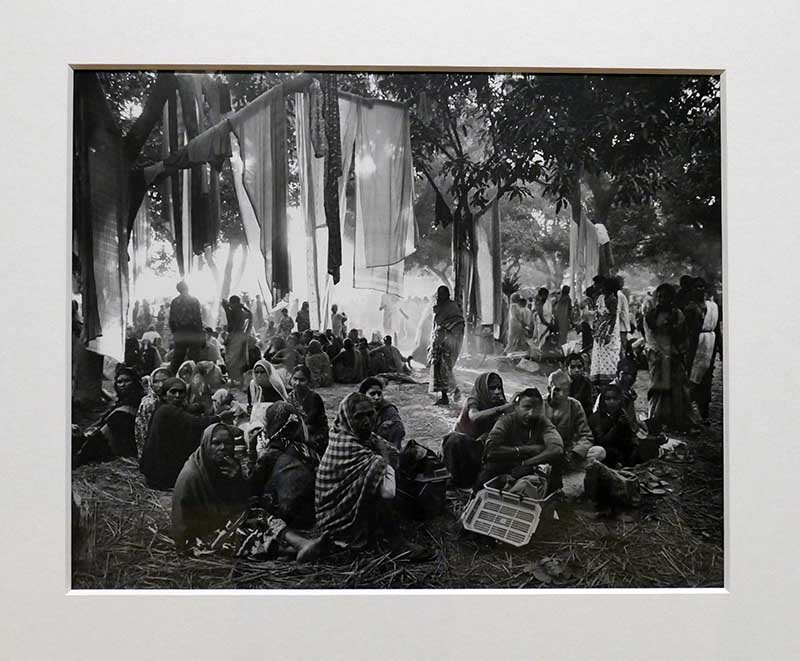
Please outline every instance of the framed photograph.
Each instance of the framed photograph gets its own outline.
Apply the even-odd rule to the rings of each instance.
[[[486,7],[372,9],[338,6],[299,15],[262,8],[250,18],[210,6],[162,8],[144,23],[131,8],[93,18],[15,12],[21,36],[34,18],[47,47],[34,55],[20,35],[8,41],[9,53],[27,52],[10,87],[9,138],[7,295],[27,324],[7,340],[14,378],[8,402],[11,438],[10,499],[8,577],[10,658],[49,658],[57,648],[76,658],[153,654],[166,658],[245,653],[262,640],[287,656],[480,656],[499,647],[516,655],[562,651],[565,639],[595,659],[625,653],[652,658],[794,658],[788,617],[792,453],[777,445],[789,423],[762,403],[786,401],[788,357],[774,330],[796,321],[785,296],[795,244],[784,207],[798,138],[774,117],[791,117],[794,13],[782,2],[771,11],[735,15],[719,6],[632,14],[624,2],[574,13],[508,6],[488,29]],[[411,51],[402,33],[428,46]],[[50,404],[35,418],[32,401]]]

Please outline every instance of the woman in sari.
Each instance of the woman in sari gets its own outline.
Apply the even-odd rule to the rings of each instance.
[[[315,475],[320,459],[315,447],[310,443],[307,429],[301,411],[288,402],[278,402],[269,407],[265,413],[264,426],[251,436],[250,458],[254,463],[254,474],[251,480],[252,496],[266,496],[272,504],[271,511],[289,524],[293,523],[305,528],[314,527],[314,499]]]
[[[274,366],[265,359],[257,361],[253,369],[253,378],[250,383],[248,390],[248,404],[252,406],[259,403],[272,403],[280,401],[286,401],[288,396],[285,385],[276,372]]]
[[[248,511],[248,498],[253,488],[243,476],[241,466],[234,456],[235,439],[240,430],[217,422],[204,429],[199,446],[186,461],[176,482],[172,505],[172,535],[180,552],[185,552],[203,538],[219,540],[222,536],[215,532],[224,527],[229,534],[228,540],[234,539],[235,555],[240,556],[258,556],[270,558],[281,552],[291,553],[300,562],[314,561],[325,547],[325,536],[310,540],[289,529],[283,520],[262,509],[260,515]],[[205,546],[215,550],[215,541],[208,541]],[[236,525],[227,525],[232,520]],[[237,541],[237,533],[242,539]]]
[[[292,390],[289,394],[288,402],[301,412],[308,431],[308,442],[316,450],[320,457],[324,454],[329,438],[329,427],[324,403],[321,396],[311,388],[311,374],[309,368],[302,366],[297,366],[294,371],[291,380]]]
[[[333,375],[331,362],[327,355],[323,352],[321,343],[317,340],[311,340],[308,345],[308,352],[305,357],[305,365],[309,369],[311,378],[311,388],[327,387],[333,385]]]
[[[373,376],[365,379],[359,386],[359,392],[366,395],[373,401],[376,411],[377,417],[375,433],[387,441],[400,452],[405,436],[405,428],[397,407],[384,398],[384,382],[379,378]]]
[[[363,360],[361,355],[355,348],[352,341],[348,338],[344,340],[342,349],[332,362],[334,382],[345,384],[351,384],[358,383],[363,377]]]
[[[464,336],[465,320],[462,312],[458,304],[450,298],[450,289],[445,285],[438,287],[436,303],[433,309],[434,313],[432,337],[429,362],[431,366],[430,393],[440,392],[442,397],[434,403],[438,405],[449,405],[449,393],[453,393],[457,397],[459,392],[453,369],[460,353]]]
[[[197,365],[195,361],[191,360],[185,360],[180,366],[175,376],[183,381],[187,386],[191,385],[192,378],[197,370]]]
[[[86,463],[109,461],[117,457],[137,457],[135,433],[135,422],[137,411],[143,395],[141,382],[135,370],[119,364],[115,372],[114,385],[116,400],[114,406],[108,411],[90,428],[83,434],[76,425],[72,425],[72,464],[74,468]]]
[[[569,332],[572,325],[572,303],[570,297],[570,288],[566,285],[562,287],[560,295],[554,309],[554,319],[557,329],[559,346],[564,345],[567,341]]]
[[[656,427],[665,427],[669,430],[687,431],[690,427],[687,379],[683,357],[688,347],[688,340],[684,315],[675,305],[675,289],[671,284],[663,283],[655,290],[654,305],[645,313],[645,329],[648,365],[650,374],[650,387],[648,391],[649,418]]]
[[[601,389],[608,385],[616,376],[618,363],[620,358],[621,340],[619,324],[617,285],[614,279],[605,279],[602,284],[602,294],[598,297],[592,330],[593,340],[590,374],[590,381],[594,387]]]
[[[397,526],[397,515],[392,505],[395,494],[395,470],[391,463],[388,443],[373,433],[376,415],[373,403],[368,397],[359,393],[351,393],[341,401],[330,442],[317,472],[316,483],[316,522],[321,530],[329,533],[334,540],[353,549],[361,549],[380,535],[388,538],[392,552],[406,560],[421,561],[429,559],[431,555],[427,550],[403,539]]]
[[[242,305],[239,297],[234,295],[227,301],[223,300],[222,305],[226,314],[227,320],[228,336],[226,346],[226,363],[230,377],[235,384],[241,383],[243,375],[247,368],[248,359],[247,350],[247,339],[252,323],[252,313]]]
[[[151,488],[163,490],[172,488],[186,460],[198,448],[203,430],[213,423],[233,420],[234,414],[231,410],[212,416],[195,416],[185,410],[187,393],[187,386],[181,379],[171,378],[165,381],[162,387],[163,400],[154,413],[145,445],[142,451],[139,465],[147,483]]]
[[[507,403],[503,388],[503,381],[498,373],[488,372],[478,376],[470,394],[463,407],[454,431],[444,438],[442,449],[443,460],[451,476],[450,483],[451,488],[472,488],[480,472],[485,440],[495,423],[502,415],[513,408],[513,404]]]
[[[517,292],[511,295],[511,303],[508,314],[508,341],[505,348],[505,354],[516,352],[528,352],[528,339],[530,335],[530,326],[526,325],[527,317],[524,312],[525,302]]]
[[[142,399],[138,408],[135,420],[135,438],[137,449],[137,456],[140,456],[147,438],[151,421],[154,413],[161,400],[163,394],[162,389],[163,384],[170,376],[168,367],[159,367],[150,374],[150,386],[149,391]]]

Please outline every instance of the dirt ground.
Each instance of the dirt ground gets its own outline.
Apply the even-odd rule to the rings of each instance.
[[[679,463],[655,459],[636,469],[640,475],[663,482],[663,495],[643,494],[641,506],[608,519],[600,518],[591,504],[580,498],[582,474],[574,474],[564,482],[567,495],[541,523],[529,545],[518,548],[464,532],[458,519],[467,498],[449,499],[445,513],[425,523],[407,522],[403,527],[408,538],[436,549],[437,559],[417,565],[398,564],[378,549],[355,558],[344,551],[307,567],[286,561],[254,563],[207,557],[200,559],[179,558],[169,537],[170,493],[148,490],[133,460],[121,460],[98,466],[86,466],[73,471],[73,487],[81,496],[91,532],[83,547],[82,560],[73,566],[73,588],[376,588],[723,587],[723,506],[722,373],[719,361],[715,373],[711,426],[700,435],[686,440],[691,453]],[[453,428],[460,407],[434,407],[426,384],[389,384],[385,395],[400,408],[408,437],[438,451],[443,436]],[[509,366],[502,370],[507,397],[526,386],[546,387],[547,368],[534,375]],[[477,373],[498,368],[495,358],[461,364],[456,373],[466,396]],[[321,391],[331,421],[340,400],[352,388],[338,385]],[[638,408],[646,410],[647,372],[641,371],[637,382]],[[413,374],[418,381],[427,381],[427,374],[421,369]]]

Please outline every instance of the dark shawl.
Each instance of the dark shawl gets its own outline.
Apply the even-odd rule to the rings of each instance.
[[[213,422],[213,418],[202,416],[194,416],[171,404],[164,403],[155,411],[140,461],[140,470],[145,476],[147,484],[152,488],[164,490],[172,488],[186,460],[199,446],[203,430]]]
[[[235,478],[228,478],[222,475],[217,467],[210,459],[209,451],[213,433],[222,423],[209,425],[203,432],[200,445],[191,455],[183,466],[175,484],[172,506],[172,536],[179,548],[226,524],[229,519],[242,511],[246,503],[248,487],[240,472]]]
[[[469,408],[476,408],[481,411],[498,406],[491,399],[488,387],[488,382],[491,377],[497,377],[500,381],[502,387],[502,378],[496,372],[488,372],[478,376],[468,397],[464,404],[459,418],[455,427],[455,431],[469,436],[476,439],[491,430],[495,422],[502,414],[476,423],[469,419]],[[505,394],[502,401],[506,402]]]

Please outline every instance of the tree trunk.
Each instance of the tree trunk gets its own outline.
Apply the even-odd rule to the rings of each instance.
[[[124,149],[126,157],[131,164],[135,162],[155,125],[162,120],[163,108],[169,94],[175,90],[177,85],[177,80],[174,74],[169,72],[159,72],[154,86],[144,106],[142,112],[124,138]]]
[[[102,385],[104,360],[103,356],[87,349],[79,339],[73,335],[72,340],[72,369],[73,381],[72,396],[73,402],[85,407],[90,407],[100,402],[103,398]]]

